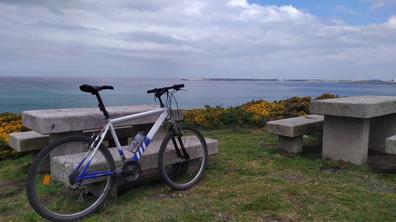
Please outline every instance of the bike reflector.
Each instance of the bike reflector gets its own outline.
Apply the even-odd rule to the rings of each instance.
[[[51,178],[51,176],[47,174],[48,175],[44,175],[42,183],[44,184],[42,185],[49,185]]]

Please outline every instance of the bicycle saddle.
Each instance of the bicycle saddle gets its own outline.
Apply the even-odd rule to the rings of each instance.
[[[81,91],[93,94],[97,94],[99,91],[107,89],[112,90],[114,89],[114,87],[109,85],[98,86],[85,84],[83,85],[81,85],[80,88]]]

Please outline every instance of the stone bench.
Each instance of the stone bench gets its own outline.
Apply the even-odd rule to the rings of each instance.
[[[25,132],[11,133],[9,136],[9,146],[18,152],[25,152],[39,150],[43,148],[48,145],[49,141],[49,136],[38,133],[34,131],[29,131]]]
[[[396,135],[386,138],[385,143],[385,153],[390,154],[396,154]]]
[[[68,183],[68,175],[73,171],[73,167],[76,167],[82,159],[86,153],[75,153],[77,154],[69,155],[66,157],[61,155],[54,157],[51,167],[53,169],[52,173],[53,173],[52,177],[65,183]],[[139,161],[143,174],[147,171],[157,169],[158,165],[158,154],[160,146],[163,141],[157,140],[153,140],[149,145],[143,156]],[[208,155],[212,155],[217,154],[218,150],[218,141],[210,138],[205,138],[207,145],[208,151]],[[197,153],[193,152],[196,147],[201,143],[195,138],[187,144],[189,144],[186,148],[190,155],[190,158],[194,159],[197,158]],[[94,158],[90,166],[93,167],[90,169],[101,170],[105,170],[102,168],[105,163],[103,156],[98,156]],[[116,168],[122,167],[122,162],[119,154],[117,148],[109,148],[115,162]],[[126,147],[123,147],[125,156],[128,160],[132,157],[132,153],[126,150]],[[172,164],[177,162],[176,158],[168,159]],[[92,180],[92,182],[97,182],[97,180]]]
[[[284,119],[279,120],[271,121],[267,123],[267,131],[271,133],[279,136],[278,149],[291,153],[297,153],[302,151],[303,143],[303,135],[312,132],[317,131],[322,129],[324,118],[322,115],[308,115],[304,116]]]
[[[11,133],[9,136],[9,146],[15,150],[15,151],[20,152],[38,151],[42,149],[48,145],[50,140],[49,135],[44,135],[34,131],[28,131],[24,132]],[[147,125],[130,126],[118,127],[115,129],[118,137],[119,137],[121,145],[127,145],[128,139],[134,136],[137,132],[141,130],[146,131],[151,127],[151,123]],[[110,147],[114,146],[110,132],[106,136],[104,141],[110,142]],[[159,130],[154,139],[159,139],[165,136],[163,130]],[[82,134],[88,136],[92,135],[93,131],[91,130],[87,130],[82,132]]]

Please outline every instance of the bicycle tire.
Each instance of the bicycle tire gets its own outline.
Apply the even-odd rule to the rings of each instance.
[[[178,183],[172,179],[166,168],[170,165],[166,165],[164,160],[166,155],[174,155],[172,154],[165,154],[172,151],[167,151],[167,147],[171,147],[172,145],[168,146],[172,139],[173,138],[177,139],[177,134],[175,130],[171,130],[165,137],[161,145],[159,152],[158,167],[159,173],[163,181],[170,187],[174,190],[183,191],[181,190],[186,190],[190,188],[199,182],[203,176],[207,165],[208,157],[207,145],[205,140],[201,133],[197,130],[191,127],[184,126],[180,126],[180,130],[184,133],[184,132],[189,131],[199,140],[199,144],[197,149],[202,149],[202,163],[200,163],[200,167],[197,173],[190,181],[183,183]],[[195,161],[200,158],[196,158],[188,161]],[[190,154],[193,153],[190,147]],[[188,163],[187,166],[188,169]],[[178,164],[180,163],[175,163]]]

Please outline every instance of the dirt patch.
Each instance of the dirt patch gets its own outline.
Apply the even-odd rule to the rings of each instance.
[[[274,218],[270,216],[263,216],[263,218],[262,218],[264,222],[281,222],[281,221]]]
[[[234,218],[230,213],[222,212],[223,213],[218,213],[216,216],[216,218],[220,221],[230,221],[234,220]]]
[[[296,172],[290,172],[286,171],[281,174],[281,177],[285,180],[292,183],[299,183],[304,182],[306,178],[305,177],[302,173]]]
[[[322,167],[321,166],[320,171],[327,173],[332,173],[332,174],[344,172],[342,171],[346,170],[339,166],[325,166],[327,167]]]
[[[23,185],[22,183],[14,182],[9,182],[5,183],[0,183],[0,198],[5,198],[16,194],[22,191],[23,189]]]
[[[150,195],[146,197],[143,198],[146,200],[164,200],[175,199],[177,196],[177,194],[166,194],[162,193],[160,194],[156,194]]]
[[[267,222],[292,222],[292,220],[287,220],[274,218],[273,216],[268,215],[264,215],[262,216],[260,221]]]
[[[396,193],[396,187],[394,186],[390,186],[386,184],[381,181],[377,180],[369,180],[367,183],[368,190],[372,191],[373,192],[379,192],[391,194]]]
[[[243,172],[245,170],[242,168],[227,168],[225,169],[224,169],[222,174],[224,175],[228,174],[237,173]]]

